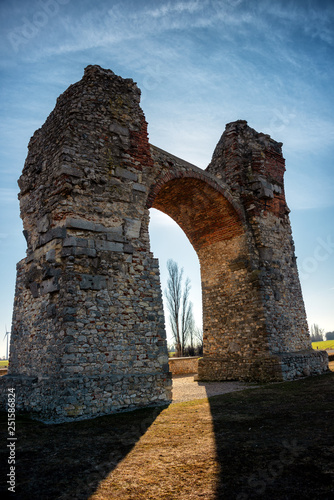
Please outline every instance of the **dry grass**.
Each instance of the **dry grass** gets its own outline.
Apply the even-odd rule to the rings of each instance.
[[[167,408],[155,408],[79,422],[48,426],[24,417],[17,417],[17,498],[21,500],[36,498],[40,500],[66,499],[85,500],[102,500],[213,499],[245,500],[254,498],[288,500],[311,498],[324,500],[332,498],[334,483],[334,373],[295,382],[274,384],[206,399],[171,405]],[[3,446],[0,451],[1,471],[7,471],[7,450]],[[6,415],[2,415],[2,438],[7,436]],[[0,491],[1,498],[6,498],[5,484]]]
[[[209,404],[204,400],[196,402],[173,405],[163,411],[128,455],[105,480],[101,482],[95,494],[90,497],[91,500],[114,499],[145,499],[196,498],[214,498],[217,483],[219,476],[219,465],[216,452],[214,428]]]

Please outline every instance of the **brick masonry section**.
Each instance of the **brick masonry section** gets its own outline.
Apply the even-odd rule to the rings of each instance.
[[[27,256],[18,265],[12,329],[9,371],[0,381],[1,406],[5,407],[7,387],[16,387],[17,411],[30,411],[43,420],[56,422],[85,418],[148,405],[165,404],[171,401],[171,374],[169,368],[158,260],[150,253],[149,228],[149,208],[155,207],[171,216],[182,228],[197,252],[201,268],[203,305],[204,355],[199,361],[199,380],[283,380],[327,371],[327,354],[312,351],[307,326],[284,190],[284,162],[280,143],[250,128],[244,120],[228,124],[206,172],[148,143],[146,119],[140,106],[140,91],[132,79],[124,79],[98,66],[88,66],[81,81],[71,86],[58,98],[56,106],[43,125],[30,140],[29,151],[19,183],[20,210],[27,242]]]

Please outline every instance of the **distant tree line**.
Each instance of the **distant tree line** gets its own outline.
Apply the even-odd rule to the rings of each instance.
[[[324,329],[320,328],[318,324],[312,324],[311,327],[310,337],[312,342],[317,342],[325,340],[323,339],[330,340],[334,340],[334,331],[324,333]]]

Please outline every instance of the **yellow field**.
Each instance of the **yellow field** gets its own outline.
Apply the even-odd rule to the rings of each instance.
[[[3,368],[8,366],[8,360],[0,360],[0,368]]]
[[[328,340],[330,341],[326,341],[314,342],[312,344],[312,348],[315,349],[330,349],[334,350],[334,340]]]

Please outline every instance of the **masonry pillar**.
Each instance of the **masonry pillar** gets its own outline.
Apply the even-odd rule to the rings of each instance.
[[[145,206],[152,166],[147,135],[147,125],[139,105],[140,91],[132,80],[125,80],[97,66],[89,66],[80,82],[73,85],[59,97],[55,108],[41,129],[37,130],[29,143],[29,153],[19,182],[21,215],[28,246],[27,257],[18,264],[18,270],[12,330],[11,351],[8,375],[1,383],[16,386],[17,409],[35,412],[42,418],[57,421],[98,415],[118,410],[169,402],[171,389],[158,263],[150,252],[148,231],[149,213]]]
[[[216,148],[207,171],[228,185],[235,198],[239,200],[244,209],[247,240],[243,252],[235,240],[217,243],[206,250],[206,258],[201,258],[203,291],[204,327],[204,357],[199,363],[199,378],[213,380],[234,379],[257,380],[285,380],[322,372],[328,370],[328,361],[326,352],[315,352],[311,346],[301,288],[298,273],[284,189],[285,162],[281,150],[282,144],[250,128],[245,121],[240,120],[227,125],[224,133]]]

